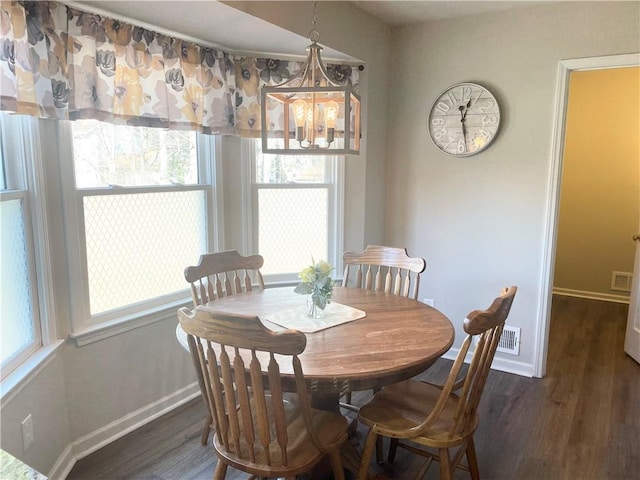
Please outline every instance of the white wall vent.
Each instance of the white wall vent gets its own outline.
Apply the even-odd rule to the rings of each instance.
[[[628,272],[624,272],[612,271],[611,282],[610,290],[629,292],[631,291],[632,280],[633,274]]]
[[[520,337],[521,329],[518,327],[504,326],[497,348],[497,351],[514,355],[519,355],[520,345]]]
[[[518,327],[504,326],[497,348],[497,351],[518,356],[520,348],[520,336],[521,328]],[[479,335],[474,338],[474,345],[477,345],[479,339]]]

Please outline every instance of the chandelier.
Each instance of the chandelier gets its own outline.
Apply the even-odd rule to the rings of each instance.
[[[320,53],[323,48],[318,44],[319,34],[316,28],[316,12],[317,2],[313,2],[313,26],[308,38],[312,43],[307,47],[308,55],[304,65],[298,74],[284,83],[274,86],[264,86],[261,91],[261,103],[262,153],[312,155],[360,154],[360,99],[350,86],[342,86],[331,81],[322,62]]]

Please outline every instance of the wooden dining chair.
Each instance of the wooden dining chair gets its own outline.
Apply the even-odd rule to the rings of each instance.
[[[385,292],[412,298],[418,300],[420,275],[426,269],[426,261],[422,258],[409,256],[406,248],[398,248],[385,246],[369,245],[361,252],[346,251],[343,255],[344,270],[342,287],[354,287]],[[352,395],[349,391],[345,396],[345,401],[340,403],[342,407],[356,412],[359,408],[352,403]]]
[[[260,270],[263,265],[263,257],[259,255],[243,256],[236,250],[230,250],[200,255],[198,265],[186,267],[184,272],[185,278],[191,285],[191,291],[194,307],[205,304],[216,299],[254,289],[253,280],[257,281],[257,288],[264,289],[264,282]],[[207,416],[204,423],[201,438],[202,445],[207,444],[213,418],[210,410],[207,406]],[[202,377],[196,365],[197,379],[204,399],[206,397]]]
[[[213,415],[215,429],[213,443],[218,459],[213,480],[224,479],[229,466],[258,477],[281,477],[292,479],[297,475],[308,471],[325,457],[329,455],[334,477],[343,480],[344,475],[339,448],[347,438],[347,421],[340,414],[311,408],[301,363],[298,357],[306,348],[306,336],[302,332],[291,330],[276,333],[264,327],[257,316],[232,315],[196,307],[193,312],[184,307],[178,311],[180,324],[186,333],[192,355],[204,381],[207,402]],[[297,394],[284,399],[280,368],[286,361],[292,366]]]
[[[252,291],[254,287],[252,282],[256,281],[259,288],[264,290],[264,281],[260,270],[264,262],[263,257],[259,255],[243,256],[236,250],[227,250],[229,251],[216,252],[201,255],[197,265],[187,267],[184,272],[185,278],[191,285],[191,290],[194,306],[205,304],[220,297],[232,295],[246,291]]]
[[[391,438],[388,460],[393,463],[398,446],[420,455],[426,456],[428,460],[416,478],[422,478],[433,460],[440,461],[440,479],[451,479],[455,469],[460,468],[469,471],[474,480],[480,479],[473,437],[479,422],[478,406],[502,331],[518,287],[513,286],[504,289],[487,310],[471,312],[464,321],[464,329],[467,334],[444,385],[440,386],[413,379],[386,387],[374,395],[373,399],[359,409],[359,421],[370,427],[365,443],[364,452],[358,478],[364,480],[378,439],[384,436]],[[478,339],[467,372],[459,377],[466,355],[473,343],[474,337]],[[460,462],[465,454],[468,460],[466,465]],[[450,449],[457,449],[452,456]]]
[[[398,248],[385,246],[369,245],[363,252],[354,252],[348,251],[343,253],[343,262],[345,267],[343,277],[343,287],[351,286],[381,291],[412,298],[418,300],[420,274],[426,269],[426,263],[424,259],[416,257],[409,257],[406,248]]]

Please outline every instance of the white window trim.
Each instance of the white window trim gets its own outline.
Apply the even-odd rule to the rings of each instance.
[[[24,210],[27,241],[27,247],[32,252],[31,271],[31,287],[33,294],[32,298],[36,325],[36,341],[34,346],[21,354],[18,362],[14,363],[11,371],[0,383],[0,397],[5,404],[9,395],[15,394],[16,390],[38,371],[44,368],[53,354],[63,342],[57,339],[52,267],[46,197],[45,182],[39,119],[15,115],[11,124],[3,134],[6,142],[17,142],[12,145],[13,154],[18,153],[25,159],[22,163],[24,170],[9,181],[15,184],[23,183],[25,193],[16,197],[24,199]],[[4,192],[3,196],[13,194]],[[12,135],[6,135],[10,129]],[[4,155],[11,154],[5,150]]]
[[[242,200],[241,210],[243,219],[242,226],[242,251],[245,255],[254,253],[253,248],[253,207],[252,192],[253,176],[255,156],[255,145],[250,140],[242,139],[240,141],[241,167],[241,178]]]
[[[333,234],[328,237],[328,256],[327,261],[334,266],[334,279],[342,276],[343,265],[341,253],[344,247],[344,201],[345,179],[345,155],[330,156],[332,161],[325,167],[329,169],[330,183],[306,184],[263,184],[259,187],[255,181],[256,161],[255,143],[249,139],[242,139],[241,143],[243,203],[242,207],[243,217],[243,245],[245,252],[254,254],[257,250],[258,218],[253,214],[257,209],[257,188],[329,188],[329,203],[328,207],[329,217],[329,223],[333,225]],[[266,286],[284,286],[297,284],[299,280],[276,274],[265,276]]]
[[[84,216],[82,208],[82,197],[94,195],[145,193],[168,191],[204,191],[206,195],[207,235],[207,249],[218,249],[224,237],[221,220],[222,193],[217,187],[222,181],[222,170],[215,158],[218,142],[213,135],[197,135],[198,155],[203,155],[207,161],[198,161],[199,185],[144,187],[127,187],[91,189],[76,189],[73,159],[73,140],[70,122],[57,122],[57,133],[62,183],[62,190],[67,252],[85,252],[84,223]],[[191,305],[191,294],[185,280],[185,290],[148,301],[113,310],[91,317],[89,303],[87,263],[85,254],[68,255],[69,280],[71,308],[71,327],[70,336],[79,347],[88,344],[175,316],[176,310],[181,307]]]
[[[218,251],[222,249],[224,244],[224,209],[223,174],[222,161],[220,161],[219,154],[222,150],[220,135],[198,135],[199,152],[203,152],[210,160],[206,162],[199,162],[201,178],[206,179],[209,189],[207,209],[207,213],[209,218],[207,237],[211,251]]]

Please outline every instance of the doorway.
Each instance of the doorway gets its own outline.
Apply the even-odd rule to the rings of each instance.
[[[552,148],[551,187],[548,199],[546,240],[541,293],[542,297],[540,314],[537,334],[534,376],[543,377],[546,371],[547,356],[553,286],[555,263],[558,246],[559,211],[561,196],[561,182],[566,134],[566,124],[568,105],[570,76],[571,72],[640,66],[640,54],[631,54],[561,61],[559,65],[556,100],[556,111],[553,134],[554,143]],[[637,105],[631,105],[630,108],[637,108]]]

